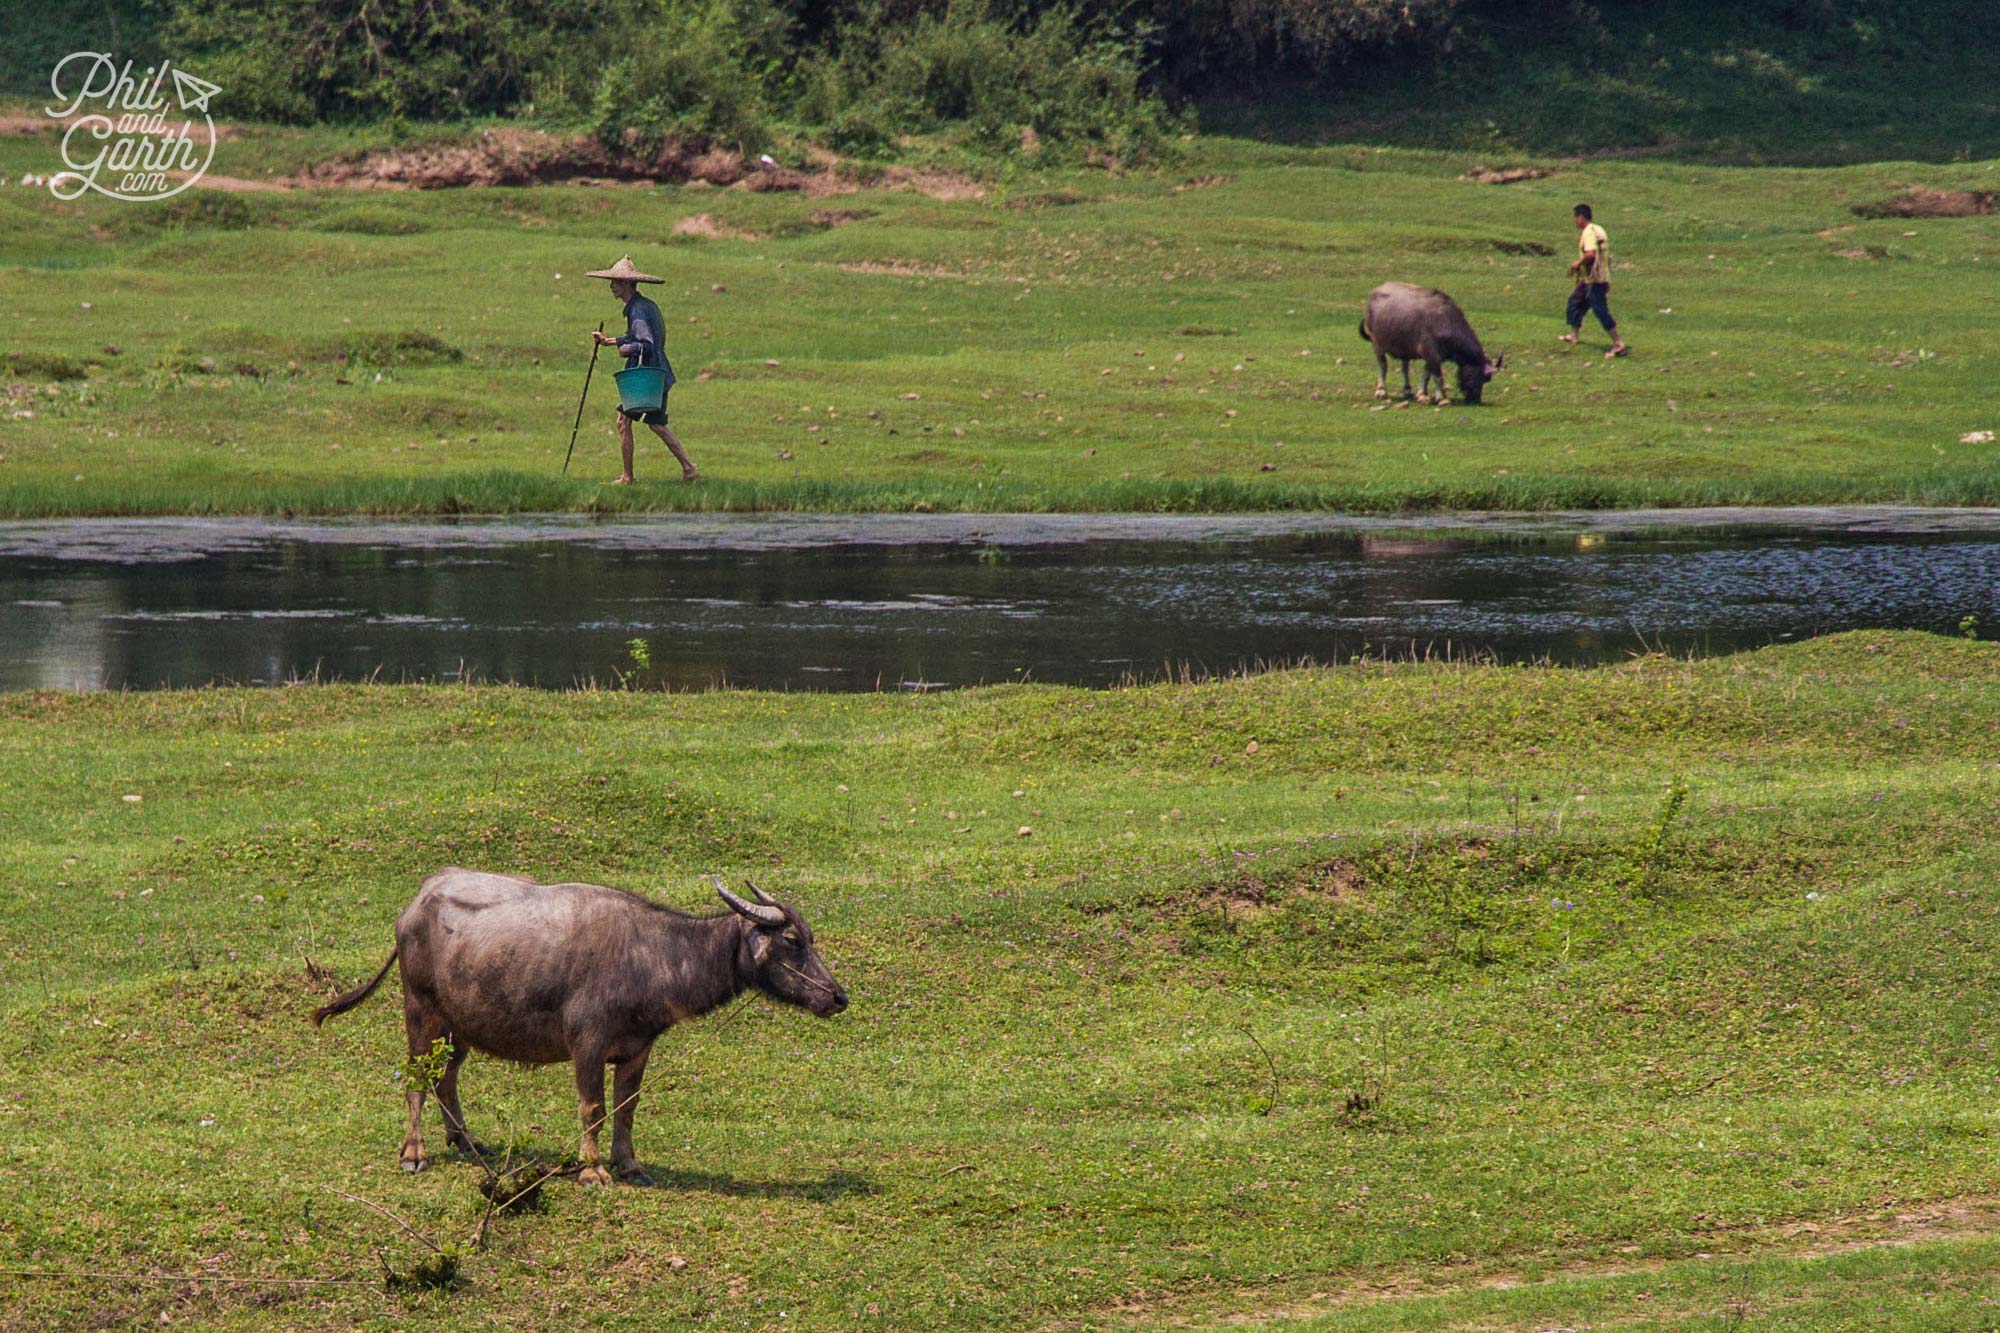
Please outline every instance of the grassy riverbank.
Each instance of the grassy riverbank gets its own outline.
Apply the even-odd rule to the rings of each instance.
[[[1352,147],[1282,147],[1203,138],[1161,174],[1046,173],[996,166],[982,181],[937,174],[833,197],[682,187],[195,193],[163,204],[59,203],[40,190],[0,191],[0,264],[9,265],[10,323],[0,337],[0,515],[683,509],[1241,510],[1323,506],[1375,511],[1838,501],[2000,503],[2000,451],[1960,437],[1993,428],[1991,322],[2000,290],[1990,218],[1866,218],[1852,211],[1921,186],[1992,191],[1993,164],[1883,164],[1814,171],[1631,161],[1545,162],[1551,176],[1504,186],[1461,179],[1474,157]],[[599,373],[570,481],[558,475],[587,359],[584,334],[619,309],[583,272],[627,251],[672,279],[659,291],[678,373],[673,419],[709,478],[685,488],[657,442],[642,443],[641,486],[616,491],[609,375]],[[1387,277],[1431,282],[1454,293],[1507,366],[1483,409],[1375,409],[1373,357],[1354,332],[1362,297]],[[1593,199],[1621,257],[1612,296],[1635,355],[1607,364],[1593,323],[1581,351],[1558,349],[1571,201]],[[224,141],[214,170],[254,175],[286,166],[283,135]],[[0,138],[0,175],[50,167],[52,138]]]
[[[555,694],[485,687],[0,696],[0,801],[15,832],[0,847],[0,1111],[0,1267],[44,1275],[0,1282],[0,1325],[175,1320],[227,1327],[391,1326],[418,1311],[465,1325],[1065,1329],[1260,1315],[1325,1329],[1624,1320],[1668,1328],[1784,1307],[1805,1327],[1953,1326],[1992,1278],[1991,1214],[1994,739],[2000,656],[1980,642],[1871,632],[1696,664],[1655,659],[1590,671],[1385,665],[1110,692],[1015,686],[939,697]],[[589,1193],[552,1181],[541,1212],[500,1219],[459,1292],[383,1291],[383,1263],[406,1278],[429,1251],[344,1193],[373,1200],[438,1242],[464,1243],[484,1207],[469,1163],[398,1174],[400,1029],[394,990],[316,1034],[304,1017],[327,991],[306,957],[350,981],[380,964],[394,915],[423,873],[449,862],[625,882],[697,906],[705,871],[752,877],[806,907],[856,1007],[829,1023],[757,1002],[672,1035],[653,1064],[637,1142],[661,1187]],[[552,1166],[575,1146],[567,1075],[472,1062],[465,1094],[476,1129]],[[1486,1292],[1498,1275],[1552,1285]]]

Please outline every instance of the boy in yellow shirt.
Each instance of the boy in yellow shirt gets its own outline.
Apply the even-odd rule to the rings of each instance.
[[[1627,351],[1608,308],[1608,290],[1610,285],[1608,235],[1602,227],[1594,223],[1592,207],[1587,204],[1578,204],[1573,211],[1574,223],[1578,230],[1578,258],[1568,267],[1568,273],[1578,279],[1567,305],[1568,333],[1558,340],[1577,345],[1585,310],[1591,310],[1614,342],[1606,357],[1622,357]]]

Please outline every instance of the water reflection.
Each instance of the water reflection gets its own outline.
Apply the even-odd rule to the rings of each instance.
[[[1028,679],[1096,684],[1178,668],[1429,651],[1578,663],[1614,658],[1648,647],[1713,653],[1865,625],[1950,631],[1965,614],[2000,624],[2000,539],[1978,536],[1633,540],[1599,535],[1528,544],[1347,534],[1201,543],[1101,542],[1005,549],[957,545],[800,550],[654,549],[552,538],[470,550],[429,544],[415,525],[371,541],[317,541],[297,531],[206,555],[153,562],[70,559],[46,549],[0,557],[0,688],[137,688],[228,681],[274,685],[294,677],[456,679],[463,675],[550,687],[611,678],[635,637],[648,641],[653,685],[852,690]]]

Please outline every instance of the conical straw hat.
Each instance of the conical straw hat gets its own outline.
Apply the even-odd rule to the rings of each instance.
[[[610,269],[588,272],[587,277],[631,281],[641,283],[663,284],[665,279],[641,272],[633,263],[629,255],[622,256]]]

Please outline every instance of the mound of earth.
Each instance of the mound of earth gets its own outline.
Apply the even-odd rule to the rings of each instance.
[[[560,136],[533,130],[505,128],[490,130],[467,142],[368,153],[319,163],[298,172],[287,183],[305,187],[394,188],[430,189],[475,186],[503,186],[600,181],[704,182],[714,185],[733,185],[747,176],[741,154],[700,141],[664,143],[650,147],[634,134],[614,146],[588,135]]]
[[[731,227],[719,222],[710,214],[705,212],[682,217],[674,223],[671,230],[674,234],[714,239],[763,240],[766,233]]]
[[[609,184],[622,182],[699,183],[751,191],[798,191],[811,196],[850,194],[869,184],[888,189],[910,189],[944,200],[983,199],[984,188],[961,173],[894,166],[857,174],[824,152],[808,152],[814,171],[752,161],[732,150],[700,139],[649,144],[630,132],[615,146],[588,135],[565,136],[512,127],[488,130],[469,141],[358,154],[317,163],[286,178],[274,188],[430,189],[551,184]]]
[[[1497,184],[1510,184],[1541,179],[1555,173],[1548,169],[1528,167],[1496,168],[1477,166],[1460,178],[1478,183]]]
[[[1910,188],[1901,195],[1885,200],[1853,206],[1852,212],[1865,217],[1882,218],[1888,217],[1911,218],[1965,217],[1991,214],[1994,210],[1996,191],[1944,190]]]

